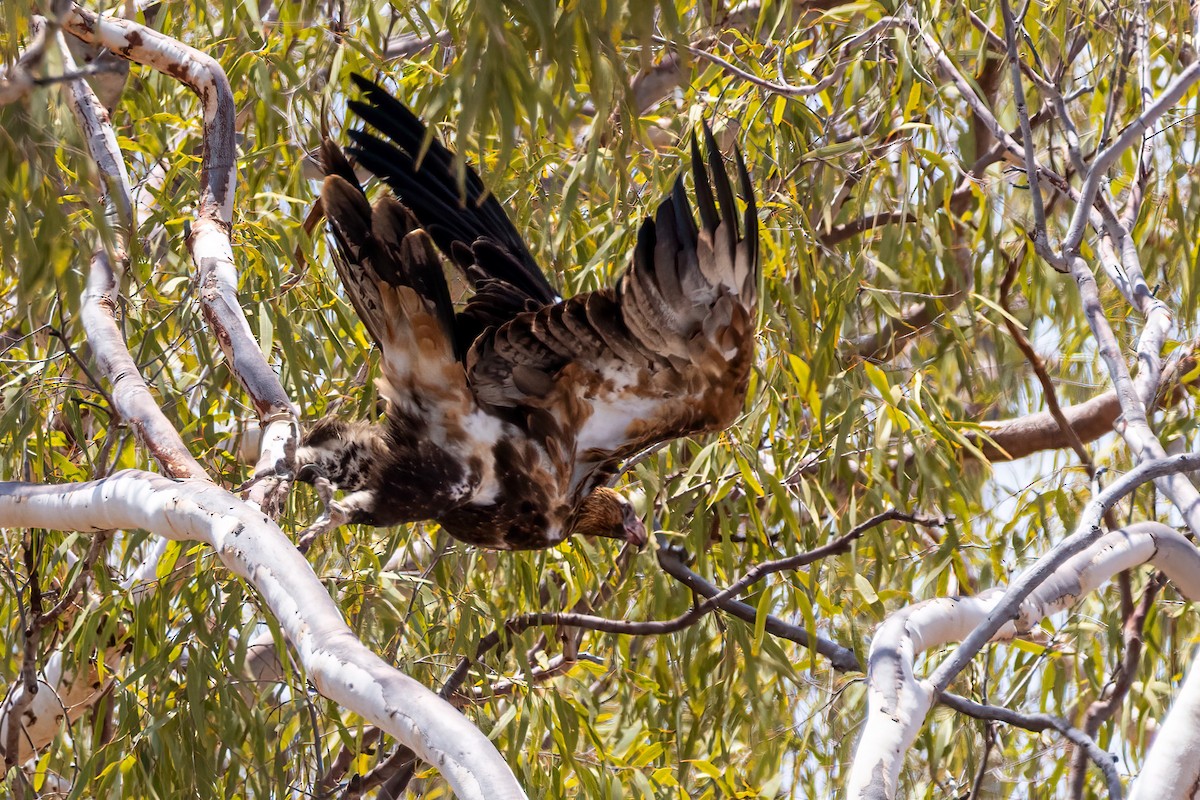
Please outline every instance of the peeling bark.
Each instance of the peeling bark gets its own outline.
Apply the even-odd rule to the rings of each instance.
[[[265,430],[257,474],[277,473],[281,463],[287,466],[281,474],[290,474],[298,428],[298,414],[253,336],[237,297],[238,280],[230,237],[236,177],[234,99],[227,79],[216,59],[153,30],[124,19],[102,17],[77,6],[65,22],[65,30],[89,44],[100,45],[135,63],[147,65],[184,83],[195,92],[203,106],[203,151],[199,178],[200,195],[188,245],[197,269],[196,280],[203,313],[233,372],[253,402]]]

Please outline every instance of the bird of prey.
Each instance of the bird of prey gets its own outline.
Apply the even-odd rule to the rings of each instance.
[[[337,272],[348,296],[380,352],[385,419],[378,424],[327,417],[313,425],[298,450],[298,478],[345,494],[327,505],[333,521],[385,526],[432,519],[458,540],[489,549],[551,548],[573,533],[619,538],[640,546],[646,542],[646,529],[628,501],[606,485],[624,460],[657,443],[725,428],[742,411],[753,359],[759,274],[758,223],[753,191],[740,151],[734,156],[744,210],[740,215],[723,159],[707,125],[703,125],[707,170],[695,134],[691,140],[692,188],[698,225],[682,177],[639,229],[630,264],[613,287],[559,299],[502,207],[469,167],[461,192],[452,153],[430,136],[415,115],[378,85],[355,75],[362,96],[348,107],[375,132],[354,130],[346,153],[327,140],[321,149],[326,174],[321,192]],[[457,308],[448,289],[442,258],[461,272],[474,293]],[[391,188],[371,204],[353,169],[352,160]]]

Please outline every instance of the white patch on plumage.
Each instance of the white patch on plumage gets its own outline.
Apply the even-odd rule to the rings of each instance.
[[[497,501],[500,491],[500,486],[495,474],[494,448],[503,435],[515,433],[510,426],[502,420],[489,413],[476,409],[463,420],[463,429],[470,439],[471,454],[478,458],[484,467],[471,501],[472,505],[487,506]]]
[[[463,426],[465,431],[474,441],[491,447],[497,442],[505,432],[506,423],[492,414],[476,409],[464,421]]]
[[[562,526],[554,522],[546,529],[545,534],[547,540],[552,544],[556,544],[566,539],[567,535]]]
[[[628,427],[633,422],[654,417],[661,406],[661,400],[618,394],[606,400],[593,399],[591,405],[593,412],[580,429],[576,441],[576,452],[582,453],[592,449],[610,450],[624,441]]]

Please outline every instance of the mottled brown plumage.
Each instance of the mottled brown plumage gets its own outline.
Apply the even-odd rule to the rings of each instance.
[[[321,190],[338,272],[350,300],[381,349],[386,421],[381,425],[325,420],[312,427],[299,453],[302,480],[324,477],[345,494],[338,507],[349,521],[378,525],[433,519],[456,538],[485,548],[520,549],[552,546],[574,532],[645,542],[645,529],[626,500],[605,485],[625,459],[656,443],[727,427],[742,409],[753,355],[758,283],[757,219],[753,193],[740,152],[735,157],[744,209],[740,234],[738,204],[711,133],[704,127],[708,171],[692,136],[693,193],[701,222],[698,227],[681,178],[639,230],[631,264],[614,287],[559,300],[495,198],[487,194],[475,173],[467,169],[465,198],[460,198],[452,154],[427,136],[421,121],[378,86],[356,77],[364,96],[349,107],[381,135],[354,130],[349,155],[392,188],[371,206],[345,154],[328,141],[323,148],[327,177]],[[474,293],[461,308],[451,302],[438,250],[464,274]]]

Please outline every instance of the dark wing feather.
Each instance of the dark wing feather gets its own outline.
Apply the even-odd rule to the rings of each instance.
[[[356,77],[365,94],[350,107],[380,134],[352,131],[352,156],[391,186],[399,199],[386,198],[370,207],[345,156],[331,147],[326,159],[328,175],[322,195],[330,219],[338,269],[352,302],[383,351],[389,399],[429,424],[447,431],[483,404],[539,441],[577,501],[628,456],[659,442],[727,426],[742,408],[752,361],[758,285],[758,240],[756,204],[740,152],[735,157],[744,210],[739,227],[738,201],[710,130],[703,128],[706,170],[696,136],[692,142],[693,195],[699,226],[682,179],[640,228],[630,265],[616,286],[559,302],[501,207],[468,167],[461,197],[452,154],[431,138],[418,119],[376,85]],[[475,292],[465,308],[455,315],[434,244],[465,273]]]
[[[365,131],[351,131],[354,146],[348,151],[365,167],[389,185],[439,247],[463,271],[476,290],[483,279],[507,283],[522,301],[507,307],[507,318],[524,309],[527,299],[542,304],[553,303],[558,298],[495,197],[486,192],[477,174],[469,166],[465,167],[465,197],[459,194],[453,154],[429,135],[425,127],[414,114],[375,83],[356,75],[354,79],[363,92],[362,99],[349,104],[352,111],[387,138],[381,138]],[[497,302],[494,298],[489,305],[494,310]]]
[[[592,292],[519,315],[474,346],[466,359],[470,384],[481,402],[508,409],[536,409],[554,416],[556,435],[570,440],[552,444],[573,454],[572,484],[576,494],[590,489],[616,462],[658,442],[727,426],[741,410],[752,364],[758,288],[758,222],[754,195],[740,153],[736,157],[740,190],[745,206],[740,234],[736,197],[708,126],[704,126],[708,170],[693,136],[693,190],[701,221],[698,228],[682,180],[639,229],[631,264],[615,289]]]

